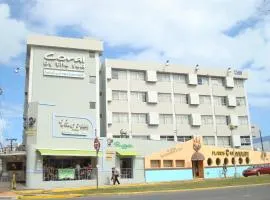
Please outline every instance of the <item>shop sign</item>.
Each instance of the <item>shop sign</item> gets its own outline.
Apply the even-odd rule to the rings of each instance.
[[[133,145],[129,144],[122,144],[118,141],[113,143],[116,148],[126,149],[131,148],[133,148]]]
[[[221,151],[212,151],[212,156],[228,156],[226,157],[230,156],[243,157],[249,157],[249,152],[247,151],[235,151],[235,155],[234,156],[234,152],[229,150],[228,148],[227,150]]]
[[[58,54],[54,52],[49,52],[44,55],[43,65],[44,71],[43,70],[44,75],[49,76],[69,77],[74,78],[84,78],[85,64],[85,57],[83,56],[67,56],[62,54]]]
[[[91,122],[87,119],[83,118],[79,118],[67,117],[56,116],[56,127],[58,132],[59,130],[61,134],[64,135],[80,136],[84,136],[88,135],[91,130],[92,130],[92,126]]]
[[[182,148],[180,147],[176,148],[176,147],[168,149],[165,153],[164,153],[160,155],[162,158],[174,153],[182,151]]]

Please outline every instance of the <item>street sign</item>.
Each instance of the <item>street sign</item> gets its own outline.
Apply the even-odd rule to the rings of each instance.
[[[97,152],[99,151],[100,147],[100,142],[97,137],[96,139],[95,137],[94,143],[94,147]]]

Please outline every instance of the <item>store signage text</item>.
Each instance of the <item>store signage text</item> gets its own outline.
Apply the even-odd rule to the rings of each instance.
[[[162,158],[174,153],[182,151],[182,148],[180,147],[176,148],[176,147],[168,149],[165,153],[164,153],[160,155]]]
[[[57,130],[61,132],[62,135],[66,135],[81,136],[87,136],[90,130],[90,122],[86,119],[74,118],[70,118],[58,117],[56,118],[57,126]]]
[[[123,149],[133,148],[133,145],[129,144],[121,144],[121,143],[117,141],[118,142],[115,142],[113,143],[115,147]]]
[[[84,78],[85,64],[85,57],[83,56],[68,56],[61,54],[57,54],[54,52],[49,52],[44,55],[43,65],[44,69],[44,75],[51,76],[69,77],[76,78]]]
[[[227,149],[228,150],[222,151],[212,151],[212,156],[234,156],[234,152]],[[235,151],[235,156],[238,157],[249,157],[249,152],[247,151]]]

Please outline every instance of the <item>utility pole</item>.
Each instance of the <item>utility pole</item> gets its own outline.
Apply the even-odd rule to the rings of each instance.
[[[5,140],[10,141],[10,146],[12,152],[13,149],[13,142],[18,140],[14,138],[9,138]]]
[[[261,143],[262,152],[264,152],[264,147],[261,133],[261,130],[259,130],[260,135],[260,139]]]

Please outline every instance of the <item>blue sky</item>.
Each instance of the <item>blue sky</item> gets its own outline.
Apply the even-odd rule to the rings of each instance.
[[[248,71],[250,76],[246,86],[248,94],[252,124],[260,125],[263,135],[270,135],[270,59],[268,54],[270,50],[270,21],[269,16],[262,16],[257,10],[262,0],[227,0],[221,1],[207,0],[202,2],[194,0],[189,1],[177,0],[156,1],[152,0],[146,1],[140,0],[132,2],[127,2],[123,0],[108,1],[80,0],[75,1],[67,0],[60,0],[56,1],[50,0],[43,1],[35,0],[28,1],[18,0],[0,0],[0,23],[1,27],[0,38],[0,86],[4,91],[0,98],[0,132],[6,137],[13,137],[21,139],[23,125],[22,121],[24,98],[24,66],[27,35],[35,33],[56,35],[70,37],[95,37],[104,41],[104,57],[161,62],[169,60],[174,63],[193,66],[198,63],[202,67],[225,68],[229,66],[235,69],[243,69]],[[14,73],[14,68],[21,67],[20,73]]]

